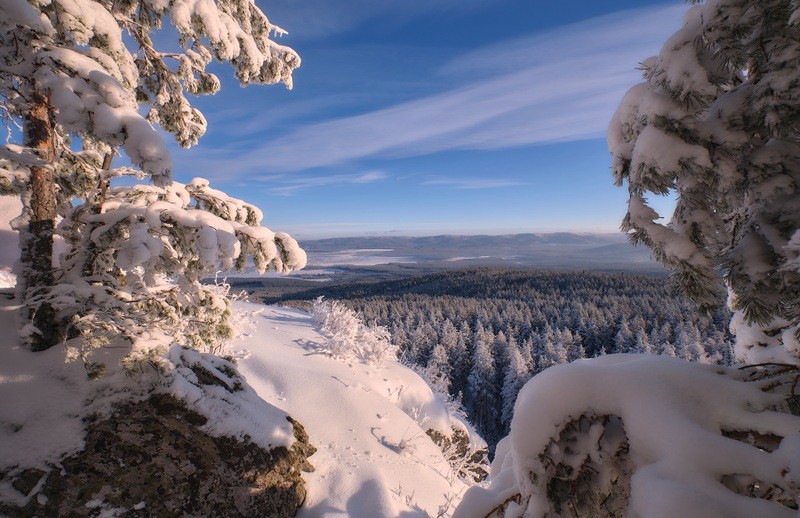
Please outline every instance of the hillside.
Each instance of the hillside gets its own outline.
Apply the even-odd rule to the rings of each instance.
[[[234,341],[228,351],[257,398],[238,402],[230,395],[251,393],[250,389],[229,394],[212,385],[200,399],[190,384],[173,383],[169,389],[201,413],[214,415],[212,434],[224,436],[246,431],[253,441],[285,442],[285,414],[301,422],[317,452],[308,459],[315,472],[305,474],[307,497],[298,517],[341,516],[370,518],[378,516],[435,516],[457,502],[467,486],[457,477],[439,447],[425,433],[432,429],[449,435],[453,428],[467,430],[461,422],[451,418],[423,380],[410,370],[393,361],[380,368],[359,363],[335,360],[315,350],[324,341],[305,312],[238,302],[235,310],[244,334]],[[89,412],[109,412],[111,402],[132,397],[136,384],[130,381],[109,393],[110,384],[122,380],[108,357],[111,374],[95,382],[87,379],[79,362],[64,364],[64,349],[54,348],[45,354],[28,352],[16,345],[11,334],[0,343],[0,394],[6,403],[0,409],[0,422],[16,424],[0,428],[0,472],[6,473],[53,464],[61,454],[80,451],[83,441],[81,418]],[[0,484],[0,502],[23,504],[33,499],[48,500],[39,495],[41,483],[23,495],[5,479]],[[87,509],[125,511],[106,502],[102,495],[87,495]],[[6,298],[0,318],[4,329],[13,329],[11,302]],[[226,405],[213,397],[218,392],[233,402]],[[259,410],[273,413],[263,417],[254,414]]]
[[[456,479],[438,447],[428,437],[424,431],[430,428],[449,433],[452,426],[464,426],[448,416],[444,407],[420,378],[410,370],[393,361],[380,368],[359,363],[334,360],[314,350],[325,340],[314,328],[307,313],[296,310],[247,304],[239,307],[251,310],[264,310],[256,316],[254,330],[231,346],[231,352],[238,360],[240,370],[262,398],[296,417],[305,427],[318,451],[310,460],[316,471],[307,475],[308,497],[299,517],[345,516],[358,517],[436,515],[449,499],[457,500],[466,486]]]

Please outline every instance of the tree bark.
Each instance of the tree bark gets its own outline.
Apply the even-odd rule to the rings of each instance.
[[[96,223],[88,223],[86,233],[86,241],[84,247],[86,255],[84,260],[83,273],[87,279],[92,279],[95,274],[95,262],[97,258],[98,252],[97,246],[91,238],[92,233],[99,225]],[[110,181],[106,178],[101,178],[98,184],[97,191],[88,203],[91,209],[91,214],[101,214],[103,202],[106,200],[107,192],[110,186]],[[105,155],[102,165],[102,172],[106,173],[111,167],[114,155],[113,149]]]
[[[48,303],[37,304],[35,298],[54,282],[52,263],[53,251],[53,239],[57,210],[55,176],[53,167],[34,167],[31,171],[30,196],[30,219],[27,232],[21,233],[22,288],[28,320],[39,330],[39,334],[30,337],[30,345],[33,350],[44,350],[56,344],[59,340],[59,328],[53,308]],[[39,157],[48,162],[53,162],[53,125],[50,117],[49,102],[46,96],[40,92],[34,91],[31,96],[31,107],[25,118],[25,145],[39,151]]]

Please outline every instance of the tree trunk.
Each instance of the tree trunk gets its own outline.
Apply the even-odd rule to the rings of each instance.
[[[85,255],[83,267],[83,276],[90,281],[94,281],[95,269],[95,264],[98,254],[98,248],[91,236],[95,229],[99,227],[99,223],[88,223],[85,234],[83,247]],[[86,201],[91,210],[91,214],[96,215],[101,213],[103,202],[106,200],[107,192],[110,186],[110,181],[106,178],[100,178],[96,192]],[[105,155],[102,165],[102,172],[105,173],[111,168],[114,153],[113,149]]]
[[[30,345],[33,350],[44,350],[56,344],[59,340],[59,328],[53,308],[48,303],[37,304],[36,297],[43,294],[45,289],[54,283],[52,264],[54,227],[57,214],[56,191],[54,172],[53,167],[34,167],[31,171],[30,196],[30,219],[27,232],[21,232],[21,260],[23,264],[21,281],[27,319],[39,330],[39,334],[31,336]],[[25,118],[25,145],[38,150],[41,159],[52,162],[53,158],[53,133],[47,96],[35,90],[31,96],[31,108]]]

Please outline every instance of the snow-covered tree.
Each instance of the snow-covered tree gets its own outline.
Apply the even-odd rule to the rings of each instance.
[[[468,387],[468,381],[471,359],[466,337],[470,330],[469,326],[466,322],[462,322],[458,328],[459,333],[454,347],[449,353],[449,359],[452,367],[451,374],[452,378],[451,387],[454,395],[459,393],[466,394]]]
[[[68,210],[57,230],[70,247],[62,257],[59,281],[42,294],[29,299],[33,306],[45,301],[70,328],[84,337],[77,352],[84,360],[91,349],[105,343],[109,335],[125,337],[134,344],[133,357],[146,358],[170,340],[207,352],[218,352],[234,332],[229,322],[230,302],[226,287],[201,283],[202,278],[218,268],[228,270],[243,265],[245,257],[250,257],[258,271],[288,272],[305,266],[306,255],[290,236],[259,226],[262,216],[259,209],[211,188],[205,180],[195,179],[187,185],[174,182],[164,187],[145,185],[111,188],[98,210],[87,203]]]
[[[25,329],[34,349],[50,347],[60,336],[60,316],[52,304],[61,304],[51,287],[64,280],[52,272],[52,244],[57,216],[65,217],[65,237],[88,248],[70,251],[69,278],[75,277],[79,255],[89,276],[110,275],[148,263],[132,257],[126,269],[124,255],[117,255],[121,241],[132,233],[141,246],[137,250],[175,247],[175,263],[194,256],[178,252],[184,244],[166,238],[159,246],[156,227],[170,227],[174,238],[185,223],[197,246],[214,248],[206,242],[215,231],[230,231],[216,257],[224,265],[243,258],[256,238],[264,246],[265,234],[252,238],[209,219],[212,214],[222,220],[256,228],[260,219],[254,211],[248,219],[226,213],[224,207],[233,200],[207,190],[175,200],[169,188],[172,167],[167,148],[156,127],[172,134],[180,146],[191,147],[206,130],[206,121],[185,95],[213,94],[220,88],[217,77],[205,69],[213,59],[230,63],[241,84],[281,82],[291,88],[291,72],[301,62],[294,51],[269,39],[283,30],[271,24],[252,0],[217,0],[200,3],[188,0],[144,0],[140,2],[110,2],[98,0],[4,0],[0,5],[0,92],[3,118],[13,144],[0,145],[0,194],[20,195],[25,209],[15,223],[21,237],[21,265],[18,269],[18,285],[30,325]],[[162,222],[125,220],[103,215],[115,205],[123,206],[136,196],[166,204],[176,200],[175,208],[154,211],[169,218],[184,209],[185,217]],[[143,196],[139,190],[109,192],[109,179],[122,175],[149,176],[158,190]],[[162,49],[154,42],[167,40],[158,30],[165,21],[174,26],[179,42]],[[135,168],[111,168],[112,159],[120,148]],[[192,272],[190,278],[202,270],[194,265],[184,269],[174,266],[158,273]],[[282,258],[284,269],[301,264],[299,257]],[[112,229],[119,235],[94,236],[99,227]],[[279,236],[272,247],[291,255]],[[128,211],[123,212],[135,220],[146,209]],[[95,294],[82,293],[81,298],[99,303]],[[73,209],[71,201],[78,198],[86,208]],[[115,266],[100,273],[96,270],[100,263]],[[208,269],[207,254],[199,264]]]
[[[501,421],[504,427],[504,432],[507,433],[513,415],[515,402],[519,391],[530,378],[531,374],[519,350],[515,349],[510,352],[510,360],[503,379],[503,383],[501,391],[502,408],[501,415]]]
[[[618,186],[627,182],[630,199],[622,227],[634,240],[650,247],[656,258],[669,267],[678,286],[695,300],[707,305],[716,304],[727,287],[737,333],[737,355],[754,362],[769,360],[795,361],[800,352],[797,339],[800,326],[800,264],[797,245],[800,241],[800,153],[797,123],[800,111],[800,5],[791,0],[714,0],[693,7],[686,16],[684,26],[667,41],[658,56],[642,63],[645,81],[633,87],[625,96],[610,125],[607,139],[613,157],[612,170]],[[669,223],[658,222],[660,216],[648,204],[647,197],[673,193],[678,203]]]
[[[635,334],[635,344],[632,352],[640,354],[653,354],[653,347],[650,342],[647,333],[642,329],[638,329]]]
[[[474,335],[474,346],[472,358],[472,369],[469,374],[468,381],[468,397],[467,404],[473,423],[481,435],[489,442],[495,442],[498,435],[497,423],[500,416],[498,389],[496,385],[497,371],[491,348],[494,341],[492,333],[485,330],[480,323]]]
[[[614,340],[614,351],[620,353],[627,353],[632,351],[635,346],[635,337],[627,322],[623,320],[620,324]]]
[[[426,374],[425,378],[432,384],[437,384],[440,388],[440,392],[444,394],[449,394],[451,374],[452,369],[449,363],[447,352],[444,345],[440,342],[435,345],[432,350],[426,366],[424,370]]]
[[[630,200],[623,227],[635,240],[651,247],[656,257],[673,270],[678,285],[699,303],[712,304],[724,286],[729,290],[740,355],[753,362],[770,357],[796,364],[764,363],[735,368],[705,365],[664,357],[675,353],[701,361],[706,352],[692,324],[661,334],[662,355],[611,355],[554,367],[535,376],[519,393],[510,435],[498,444],[490,490],[468,490],[454,516],[795,516],[800,505],[800,418],[797,411],[798,341],[800,278],[793,254],[800,221],[800,147],[797,127],[800,103],[800,3],[793,0],[710,0],[689,10],[682,28],[667,41],[658,57],[644,62],[645,82],[629,91],[610,125],[609,141],[617,183],[628,182]],[[670,223],[658,223],[659,215],[647,205],[646,196],[672,193],[678,202]]]

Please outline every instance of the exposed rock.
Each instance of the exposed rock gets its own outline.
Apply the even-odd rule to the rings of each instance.
[[[434,429],[428,429],[426,433],[436,445],[440,448],[456,474],[465,482],[471,484],[481,483],[489,475],[488,451],[485,447],[476,449],[471,443],[469,436],[462,428],[452,427],[452,434],[448,436]]]
[[[46,473],[43,471],[35,469],[28,469],[15,476],[11,483],[12,487],[23,495],[28,495],[37,485]]]
[[[23,508],[0,505],[0,513],[12,516],[97,516],[102,513],[120,516],[255,516],[292,517],[305,499],[306,491],[300,472],[314,470],[306,459],[317,450],[308,443],[308,437],[301,425],[290,418],[297,441],[289,449],[281,447],[268,451],[254,444],[227,437],[219,438],[210,436],[199,429],[207,421],[204,417],[189,410],[173,397],[159,393],[144,401],[123,405],[111,417],[88,423],[85,450],[62,461],[63,469],[52,470],[38,493]],[[14,476],[12,483],[23,495],[32,492],[44,473],[28,470]]]

